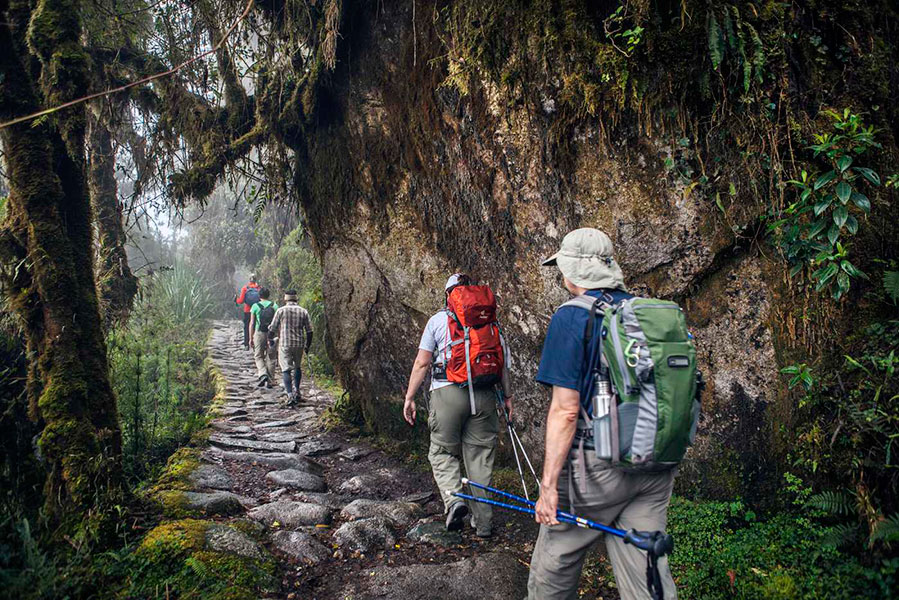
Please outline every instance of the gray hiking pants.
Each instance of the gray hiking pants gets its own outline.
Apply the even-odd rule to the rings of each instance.
[[[498,420],[495,395],[492,389],[475,390],[476,414],[472,416],[468,391],[456,385],[450,385],[431,392],[429,417],[430,439],[429,457],[434,477],[443,499],[446,512],[454,504],[462,501],[450,493],[463,491],[461,481],[461,462],[464,462],[467,477],[473,481],[490,486],[492,475],[498,429]],[[472,514],[472,523],[479,532],[490,532],[492,524],[492,508],[486,504],[471,502],[469,506]],[[478,496],[486,496],[480,489],[464,490]]]
[[[624,530],[664,531],[667,523],[667,509],[677,469],[658,473],[632,474],[609,468],[597,458],[593,450],[585,450],[586,481],[581,480],[578,452],[572,450],[571,461],[561,475],[558,486],[559,508],[569,512],[569,478],[573,470],[576,497],[575,510],[577,515]],[[561,523],[555,526],[541,526],[533,554],[528,584],[528,600],[572,600],[577,598],[578,583],[587,551],[605,535],[599,531]],[[622,538],[606,535],[604,539],[622,600],[650,599],[646,583],[646,553],[624,542]],[[665,600],[676,599],[676,590],[666,556],[658,561]]]
[[[273,384],[277,383],[275,364],[277,357],[277,348],[268,344],[268,333],[256,331],[253,339],[254,347],[254,358],[257,378],[267,375]]]

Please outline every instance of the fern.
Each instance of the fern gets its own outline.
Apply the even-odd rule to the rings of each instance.
[[[713,12],[710,12],[708,18],[708,40],[710,56],[712,63],[713,69],[718,69],[723,60],[723,52],[721,34],[718,22]]]
[[[809,497],[808,504],[813,507],[820,509],[831,515],[852,515],[855,511],[855,505],[853,497],[845,492],[840,492],[826,491]]]
[[[883,278],[883,287],[894,303],[899,302],[899,271],[885,271]]]
[[[859,529],[857,524],[851,523],[843,523],[829,528],[821,539],[821,545],[831,547],[838,548],[850,545],[856,540]]]
[[[755,78],[758,83],[763,83],[763,71],[766,61],[763,44],[757,30],[751,25],[747,23],[745,27],[749,33],[752,43],[753,50],[752,53],[752,64],[755,74]]]
[[[204,562],[193,556],[190,556],[185,560],[185,564],[190,567],[197,577],[204,579],[209,579],[210,575],[210,569]]]
[[[899,541],[899,512],[886,518],[878,524],[871,534],[869,539],[872,543],[879,540],[889,543],[895,541]]]

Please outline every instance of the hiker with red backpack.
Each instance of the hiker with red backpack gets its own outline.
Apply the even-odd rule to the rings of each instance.
[[[245,350],[249,349],[250,337],[250,322],[252,306],[259,301],[259,286],[256,281],[256,274],[250,274],[248,283],[242,287],[238,295],[235,296],[235,303],[243,306],[242,321],[243,319],[243,346]]]
[[[472,512],[471,523],[478,537],[492,536],[492,509],[488,504],[474,503],[470,508],[464,500],[454,495],[462,491],[462,463],[470,480],[486,485],[491,482],[499,424],[494,386],[501,383],[505,393],[505,408],[511,414],[512,404],[508,373],[509,355],[496,318],[496,300],[489,287],[473,285],[467,275],[455,274],[448,279],[445,286],[446,307],[430,318],[422,336],[405,397],[404,419],[414,426],[417,411],[414,397],[430,370],[431,378],[428,424],[430,431],[429,461],[445,506],[447,530],[454,531],[463,528],[465,517]]]
[[[584,228],[567,233],[558,252],[544,262],[543,266],[557,266],[572,297],[555,312],[548,327],[536,380],[553,389],[547,418],[545,456],[539,500],[534,507],[540,530],[531,561],[528,589],[528,600],[566,600],[576,597],[585,555],[603,537],[622,599],[676,598],[677,594],[665,554],[670,553],[670,538],[664,534],[669,502],[678,464],[694,437],[699,416],[699,393],[703,382],[696,368],[696,352],[681,309],[673,302],[629,295],[609,237],[598,229]],[[595,528],[584,528],[564,514],[607,524],[628,535],[610,536]],[[645,540],[669,540],[659,546],[645,544]]]
[[[277,348],[274,343],[276,332],[269,333],[269,328],[279,307],[276,303],[270,300],[270,290],[264,287],[259,290],[260,300],[251,307],[250,330],[254,333],[250,339],[250,345],[253,349],[258,381],[257,387],[273,388],[276,380],[275,365],[277,358]]]

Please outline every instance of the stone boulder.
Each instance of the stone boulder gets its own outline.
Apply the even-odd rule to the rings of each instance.
[[[266,474],[266,479],[276,485],[292,489],[313,492],[324,492],[326,489],[326,483],[321,477],[296,469],[287,469],[285,470],[273,471]]]
[[[340,514],[344,520],[356,520],[377,517],[384,517],[399,527],[407,527],[421,516],[422,510],[417,504],[400,501],[382,501],[366,499],[357,499],[344,507]]]
[[[312,535],[305,532],[280,530],[271,535],[274,548],[295,560],[315,564],[328,559],[331,554],[328,548]]]
[[[387,519],[382,517],[375,517],[344,523],[334,534],[334,542],[343,549],[364,553],[390,549],[395,545],[396,541],[391,522]]]
[[[249,511],[248,516],[271,527],[276,523],[283,527],[291,528],[331,523],[331,513],[330,509],[317,504],[285,500],[279,500],[274,502],[261,505]]]

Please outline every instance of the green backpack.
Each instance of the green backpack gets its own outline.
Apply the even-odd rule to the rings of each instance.
[[[681,308],[674,302],[649,298],[632,298],[613,304],[586,295],[575,298],[565,304],[587,309],[597,318],[602,314],[601,338],[602,363],[609,375],[614,396],[609,403],[610,426],[602,430],[588,423],[597,437],[601,431],[609,432],[610,443],[594,443],[599,458],[609,460],[616,466],[627,470],[648,471],[669,469],[679,463],[695,437],[700,411],[699,392],[702,386],[702,379],[696,365],[696,351]],[[608,455],[601,455],[598,450],[601,446],[607,449]],[[585,418],[592,421],[592,415],[585,414]]]

